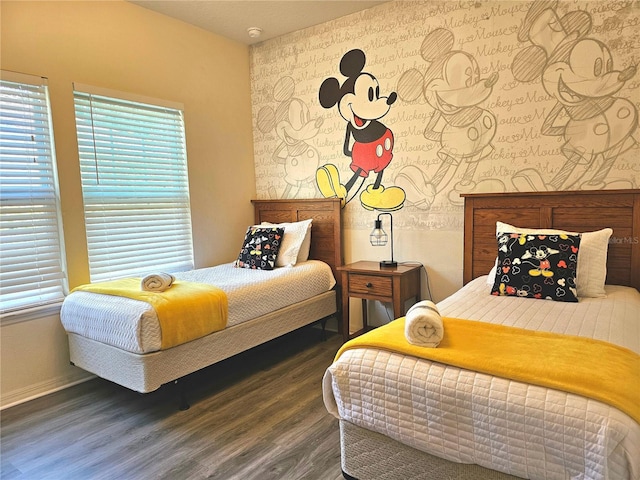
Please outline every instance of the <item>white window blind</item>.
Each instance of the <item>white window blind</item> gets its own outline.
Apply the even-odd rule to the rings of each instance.
[[[131,276],[143,276],[152,272],[173,272],[193,269],[193,256],[184,126],[182,111],[175,108],[131,100],[124,95],[75,84],[74,89],[75,110],[91,282]]]
[[[66,290],[66,285],[57,177],[46,79],[3,71],[0,86],[0,312],[4,316],[41,308],[62,301]]]

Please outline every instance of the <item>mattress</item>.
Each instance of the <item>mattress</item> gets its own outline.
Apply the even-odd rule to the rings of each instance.
[[[391,352],[369,349],[345,351],[340,359],[327,369],[323,382],[325,406],[332,414],[357,426],[379,433],[408,446],[454,462],[471,463],[519,477],[533,479],[640,479],[640,425],[618,410],[603,403],[576,395],[473,372]],[[532,329],[590,337],[611,342],[640,353],[640,293],[631,287],[606,286],[607,298],[583,299],[578,303],[566,303],[511,297],[495,297],[488,294],[484,276],[471,282],[451,297],[439,303],[438,308],[443,315]]]
[[[232,263],[174,274],[177,279],[214,285],[222,289],[227,295],[229,308],[228,327],[234,326],[274,311],[300,302],[331,290],[336,283],[331,270],[326,263],[315,260],[310,260],[291,267],[278,268],[270,271],[235,268]],[[134,353],[141,354],[159,351],[161,343],[161,330],[155,311],[148,303],[132,299],[81,291],[76,291],[67,296],[61,310],[61,321],[66,331]]]

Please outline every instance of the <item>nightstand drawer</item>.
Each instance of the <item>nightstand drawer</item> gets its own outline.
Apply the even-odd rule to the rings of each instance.
[[[368,274],[364,275],[351,273],[349,276],[349,291],[352,293],[368,294],[372,295],[390,297],[392,296],[392,278],[390,277],[376,276]]]

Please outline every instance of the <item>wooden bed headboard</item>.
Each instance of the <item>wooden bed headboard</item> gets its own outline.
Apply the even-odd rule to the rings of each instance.
[[[613,190],[480,194],[464,194],[464,264],[463,279],[465,284],[477,277],[488,273],[495,261],[497,249],[495,234],[496,220],[527,228],[551,228],[579,232],[593,231],[609,227],[614,230],[609,244],[607,263],[607,283],[630,286],[640,290],[640,189],[627,190]]]
[[[311,245],[309,258],[323,261],[331,266],[335,279],[339,284],[341,276],[336,268],[343,264],[341,218],[342,210],[339,198],[324,199],[306,199],[252,200],[255,211],[255,225],[264,221],[274,223],[293,222],[312,219]]]

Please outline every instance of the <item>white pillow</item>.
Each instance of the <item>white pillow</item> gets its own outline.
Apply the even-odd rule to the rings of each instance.
[[[312,218],[298,222],[273,224],[269,222],[262,222],[262,225],[277,226],[284,228],[284,233],[282,243],[276,259],[275,267],[293,266],[298,262],[307,261],[309,254]]]
[[[577,297],[606,297],[604,287],[606,276],[606,265],[609,239],[614,231],[610,227],[598,231],[582,233],[578,258],[576,278]],[[530,234],[537,233],[550,235],[563,233],[575,235],[579,233],[552,229],[530,229],[517,227],[503,222],[496,222],[496,234],[501,232]],[[495,278],[495,264],[487,279],[487,284],[493,285]]]
[[[311,220],[309,220],[309,226],[308,224],[307,232],[305,236],[299,251],[297,259],[297,263],[303,262],[308,260],[310,252],[311,239],[311,235],[312,225]]]

